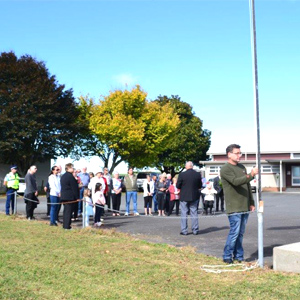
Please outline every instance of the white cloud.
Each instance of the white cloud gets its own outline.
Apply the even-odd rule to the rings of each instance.
[[[136,84],[137,84],[137,78],[130,74],[129,74],[123,73],[125,74],[120,74],[113,77],[113,80],[117,82],[117,83],[122,85],[123,86],[132,86]]]

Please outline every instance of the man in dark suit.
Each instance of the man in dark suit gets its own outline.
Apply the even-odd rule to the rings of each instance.
[[[180,191],[180,198],[181,220],[181,230],[180,235],[188,235],[188,210],[190,211],[190,215],[192,220],[192,234],[197,235],[199,230],[197,208],[200,195],[199,189],[201,189],[202,185],[202,181],[200,173],[193,170],[193,163],[189,161],[185,167],[187,171],[180,173],[176,186]]]
[[[66,204],[63,202],[71,202],[76,200],[79,201],[79,188],[78,183],[73,174],[74,169],[72,164],[70,163],[65,165],[65,174],[62,175],[61,180],[61,201],[64,205],[63,218],[63,228],[66,229],[71,229],[71,218],[72,212],[74,208],[76,205],[76,203],[66,203]]]
[[[217,192],[216,197],[216,212],[220,211],[219,210],[219,202],[221,202],[221,209],[223,213],[224,211],[224,195],[221,180],[220,176],[218,176],[214,178],[213,184],[214,188]]]

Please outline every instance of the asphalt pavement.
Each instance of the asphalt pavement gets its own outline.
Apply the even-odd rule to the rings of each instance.
[[[141,216],[128,216],[112,217],[111,213],[106,213],[104,220],[104,225],[100,228],[114,228],[118,231],[127,233],[137,238],[149,241],[155,243],[163,243],[172,245],[177,247],[190,246],[195,247],[197,252],[221,258],[226,238],[229,230],[228,219],[225,213],[217,213],[212,216],[204,216],[199,210],[199,234],[195,235],[191,234],[191,229],[189,235],[185,236],[180,235],[180,218],[173,213],[170,217],[146,216],[144,214],[142,194],[138,194],[138,210]],[[265,264],[272,266],[273,262],[273,248],[277,246],[293,243],[300,242],[300,193],[278,193],[264,192],[262,195],[265,205],[264,212],[264,258]],[[252,213],[249,218],[245,235],[244,236],[244,243],[245,259],[248,261],[255,261],[258,257],[258,234],[257,217],[256,213]],[[35,218],[42,220],[50,220],[46,215],[46,201],[45,197],[39,197],[41,203],[35,211]],[[25,205],[22,197],[18,197],[18,204],[17,208],[18,214],[25,215]],[[0,212],[5,213],[5,196],[0,197]],[[123,192],[121,203],[121,211],[125,213],[125,195]],[[73,227],[81,227],[82,223],[79,221],[72,223]],[[189,219],[189,227],[191,223]]]

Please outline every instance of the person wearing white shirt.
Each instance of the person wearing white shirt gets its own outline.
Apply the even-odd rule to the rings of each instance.
[[[92,198],[95,192],[95,187],[97,183],[101,183],[101,191],[104,195],[104,192],[106,187],[104,179],[102,178],[103,174],[102,170],[98,172],[97,172],[95,177],[92,178],[88,186],[88,187],[92,192]]]
[[[60,200],[61,186],[60,181],[60,177],[58,174],[60,170],[57,166],[53,166],[51,170],[51,172],[48,178],[48,180],[50,191],[50,200],[51,204],[50,213],[50,226],[57,226],[57,214],[58,204]]]
[[[121,201],[122,187],[122,182],[119,178],[119,174],[120,173],[116,172],[114,173],[114,177],[111,182],[111,192],[112,200],[113,212],[112,216],[120,216],[120,212],[119,214]]]
[[[109,187],[105,190],[107,191],[105,195],[107,208],[110,209],[111,207],[111,184],[112,178],[110,174],[109,173],[108,167],[107,169],[106,166],[103,170],[104,172],[103,177],[106,179],[107,187]]]
[[[148,174],[146,179],[143,183],[143,187],[144,193],[143,192],[144,200],[144,205],[145,215],[153,216],[152,215],[152,199],[154,191],[154,183],[151,179],[150,174],[149,176]],[[148,213],[149,211],[149,215]]]

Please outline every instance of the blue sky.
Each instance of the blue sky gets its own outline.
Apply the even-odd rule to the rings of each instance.
[[[221,1],[214,0],[154,1],[96,1],[11,1],[0,0],[0,52],[14,50],[17,55],[28,54],[44,61],[51,74],[56,75],[58,82],[74,90],[74,97],[87,94],[96,98],[108,94],[110,90],[140,84],[148,94],[148,99],[154,99],[159,95],[179,95],[182,100],[191,104],[197,116],[203,120],[203,127],[212,131],[212,140],[211,151],[223,151],[229,143],[240,143],[244,152],[256,149],[249,9],[249,0]],[[300,92],[299,77],[300,55],[300,0],[256,0],[257,41],[261,130],[261,142],[262,150],[300,150],[298,139],[300,126],[299,109]]]

